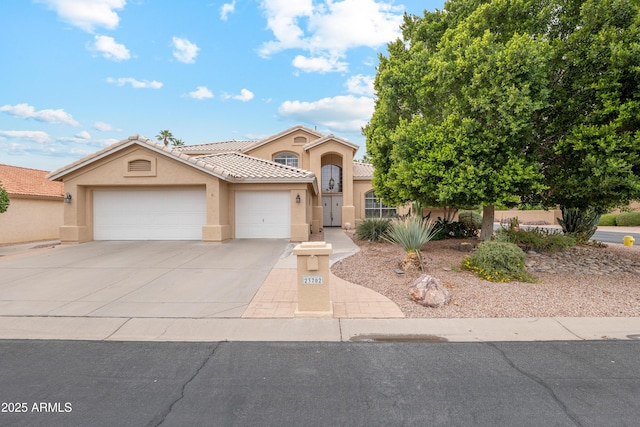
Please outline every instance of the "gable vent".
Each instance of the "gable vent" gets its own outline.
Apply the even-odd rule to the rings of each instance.
[[[151,171],[151,161],[147,160],[139,159],[128,162],[128,172],[147,172]]]
[[[307,142],[307,138],[300,136],[294,138],[294,143],[297,144],[305,144]]]

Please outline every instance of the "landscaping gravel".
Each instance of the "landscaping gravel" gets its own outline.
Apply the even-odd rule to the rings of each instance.
[[[610,244],[605,248],[581,246],[560,253],[550,254],[531,253],[527,255],[527,270],[538,279],[536,283],[511,282],[497,283],[481,280],[472,273],[461,269],[461,260],[470,254],[456,249],[463,242],[477,244],[474,240],[449,240],[428,242],[423,248],[422,255],[426,274],[433,276],[449,289],[452,301],[446,306],[438,308],[423,307],[410,299],[408,290],[413,281],[420,276],[420,272],[398,273],[405,253],[398,245],[361,241],[353,238],[361,250],[356,254],[333,265],[332,270],[337,276],[356,284],[370,288],[384,295],[396,303],[407,317],[415,318],[570,317],[640,317],[640,246],[628,247],[617,244]]]

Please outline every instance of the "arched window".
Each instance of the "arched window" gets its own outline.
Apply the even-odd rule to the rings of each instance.
[[[274,162],[282,164],[287,166],[294,167],[298,168],[298,158],[299,157],[294,154],[290,153],[283,153],[276,155],[274,158]]]
[[[339,166],[331,164],[326,165],[322,166],[322,191],[329,193],[342,193],[342,168]]]
[[[392,217],[396,215],[396,208],[389,207],[383,204],[381,201],[377,200],[374,190],[371,190],[365,194],[365,218],[379,218]]]

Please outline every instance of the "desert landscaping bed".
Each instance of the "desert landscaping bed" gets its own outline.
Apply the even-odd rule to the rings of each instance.
[[[616,244],[609,244],[606,248],[580,247],[570,249],[567,253],[551,255],[534,253],[527,255],[528,270],[538,279],[536,283],[513,282],[497,283],[481,280],[472,273],[461,269],[461,260],[470,254],[453,248],[463,242],[478,243],[472,240],[445,240],[427,242],[422,251],[425,273],[433,276],[451,292],[451,302],[444,307],[434,308],[423,307],[410,299],[408,290],[413,281],[420,276],[420,272],[397,273],[405,253],[400,247],[392,244],[363,241],[353,238],[353,232],[347,233],[361,249],[358,253],[333,265],[332,272],[341,278],[376,291],[395,302],[407,317],[412,318],[571,317],[640,317],[640,247],[626,247]]]

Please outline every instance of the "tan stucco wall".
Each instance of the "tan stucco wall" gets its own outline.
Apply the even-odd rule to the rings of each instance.
[[[499,222],[517,217],[520,224],[524,224],[528,222],[544,222],[548,224],[554,225],[558,224],[556,220],[558,218],[562,218],[562,214],[561,210],[558,209],[554,210],[496,210],[494,214],[494,221]]]
[[[0,244],[26,242],[41,240],[57,240],[59,237],[59,231],[60,227],[63,223],[63,199],[44,199],[30,198],[22,196],[10,196],[10,205],[7,211],[0,215]]]
[[[298,130],[276,139],[254,149],[246,152],[246,154],[254,157],[261,158],[266,160],[273,161],[275,156],[282,153],[292,153],[298,155],[299,161],[298,167],[302,169],[313,171],[310,167],[309,158],[303,147],[306,144],[318,138],[302,130]],[[306,137],[306,143],[294,143],[295,137]]]
[[[94,189],[123,189],[182,188],[206,187],[208,213],[207,218],[208,223],[203,229],[203,241],[223,241],[231,238],[227,201],[229,197],[223,197],[228,192],[226,183],[220,184],[218,178],[200,171],[147,149],[135,145],[97,161],[64,177],[65,192],[72,194],[72,203],[64,203],[64,224],[60,229],[60,238],[65,243],[79,243],[93,240],[93,226],[92,195]],[[136,158],[155,159],[155,176],[127,176],[126,169],[127,162]]]

